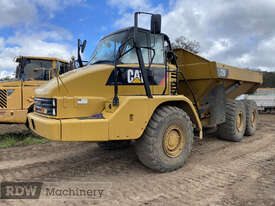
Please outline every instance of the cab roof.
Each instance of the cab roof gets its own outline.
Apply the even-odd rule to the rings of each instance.
[[[18,56],[16,59],[16,61],[19,61],[17,60],[21,58],[32,59],[45,60],[54,61],[58,61],[64,63],[70,63],[67,61],[59,58],[51,57],[42,57],[28,56]]]

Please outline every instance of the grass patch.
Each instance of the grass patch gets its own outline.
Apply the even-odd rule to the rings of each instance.
[[[16,132],[12,133],[8,133],[0,134],[0,148],[5,148],[22,145],[27,145],[41,143],[49,142],[50,140],[42,138],[35,136],[29,131],[25,131],[20,133]]]

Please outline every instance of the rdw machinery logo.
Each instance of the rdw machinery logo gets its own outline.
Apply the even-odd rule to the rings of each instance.
[[[1,185],[1,199],[38,199],[40,196],[42,185],[42,183],[40,182],[2,182]]]

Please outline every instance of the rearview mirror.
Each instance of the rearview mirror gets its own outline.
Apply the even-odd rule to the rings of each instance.
[[[81,53],[83,53],[85,49],[87,42],[85,39],[81,46]]]
[[[155,34],[160,34],[161,32],[161,15],[159,14],[152,14],[151,19],[151,32]]]

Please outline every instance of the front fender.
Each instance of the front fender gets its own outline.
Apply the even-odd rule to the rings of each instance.
[[[148,115],[150,115],[150,119],[153,114],[155,110],[159,107],[163,105],[169,105],[176,106],[183,109],[190,117],[192,121],[197,127],[199,130],[199,136],[201,140],[203,136],[203,134],[202,125],[198,114],[192,102],[188,98],[183,95],[179,95],[175,96],[156,96],[152,99],[150,99],[150,103],[148,104],[149,110],[147,111],[153,111]]]

